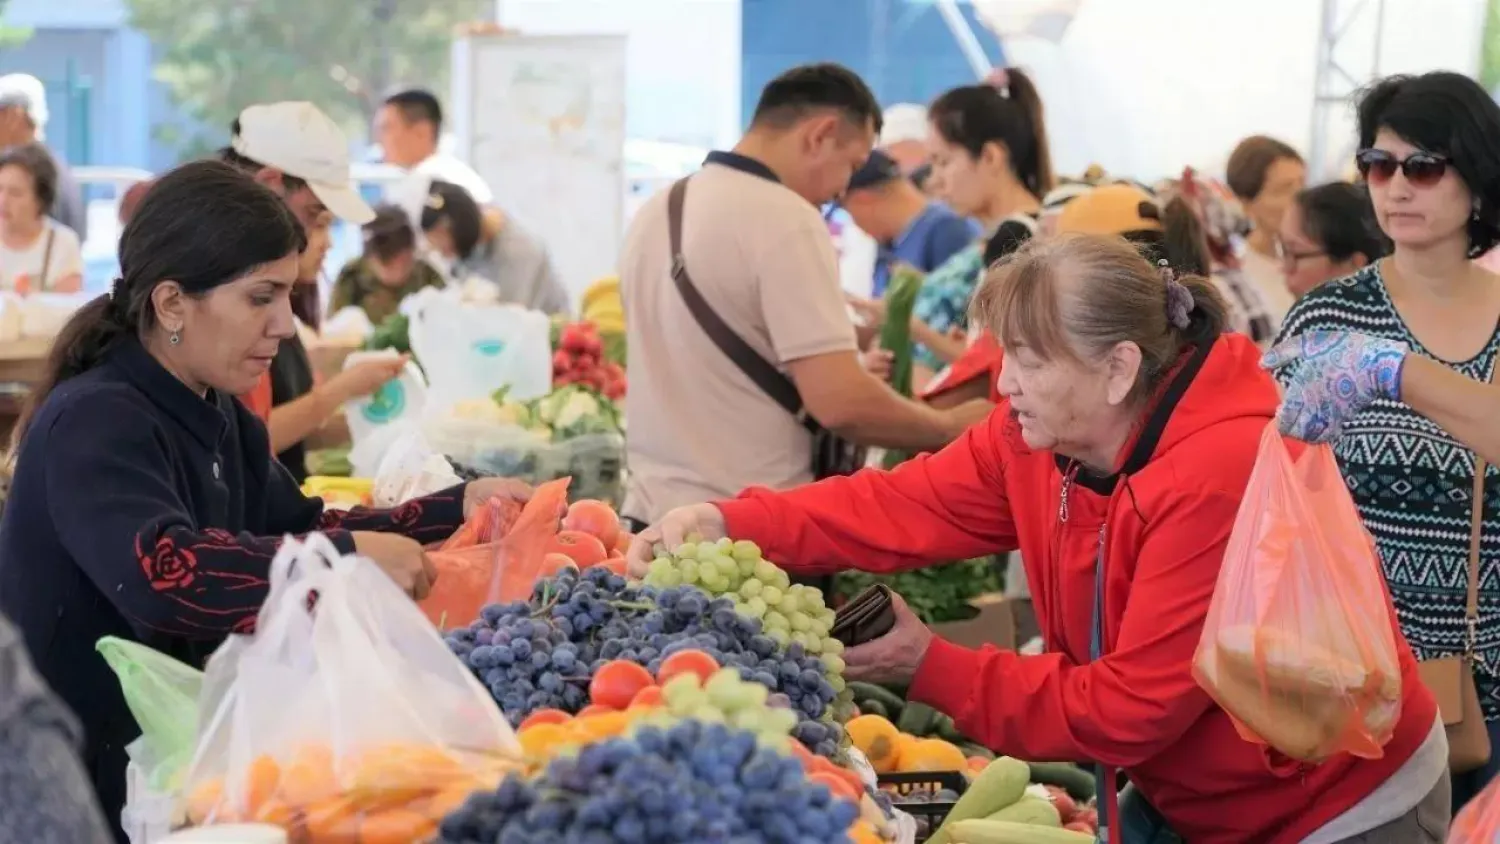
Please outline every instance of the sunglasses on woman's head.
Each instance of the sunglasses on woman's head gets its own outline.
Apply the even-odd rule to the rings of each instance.
[[[1442,154],[1417,151],[1402,159],[1387,151],[1376,149],[1363,149],[1356,154],[1356,162],[1360,175],[1373,184],[1384,184],[1392,178],[1398,169],[1402,171],[1407,181],[1418,187],[1429,187],[1441,180],[1450,164],[1450,159]]]

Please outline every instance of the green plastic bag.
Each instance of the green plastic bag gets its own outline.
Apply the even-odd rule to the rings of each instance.
[[[203,685],[203,672],[144,645],[115,637],[103,637],[96,644],[96,648],[117,675],[127,704],[142,730],[142,737],[131,745],[131,757],[144,768],[152,789],[165,792],[175,790],[182,774],[190,761],[196,744],[200,693]]]

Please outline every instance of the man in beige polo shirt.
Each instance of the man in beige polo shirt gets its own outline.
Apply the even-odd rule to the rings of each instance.
[[[807,411],[822,425],[860,444],[912,450],[938,449],[984,415],[982,408],[966,407],[943,413],[902,398],[862,368],[840,284],[835,251],[819,207],[841,195],[873,147],[881,117],[878,102],[856,74],[835,64],[816,64],[791,69],[765,86],[747,133],[731,152],[713,152],[688,183],[683,209],[682,252],[687,273],[707,304],[751,349],[789,375]],[[675,507],[735,495],[750,485],[784,489],[811,481],[812,436],[794,416],[767,395],[719,349],[695,320],[671,276],[667,191],[650,199],[634,218],[621,254],[620,273],[627,323],[631,383],[627,403],[630,483],[622,513],[633,521],[650,523]]]

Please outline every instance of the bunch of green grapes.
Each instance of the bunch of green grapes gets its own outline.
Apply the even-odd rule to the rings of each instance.
[[[725,538],[715,542],[687,543],[653,560],[645,579],[646,585],[664,588],[679,585],[694,585],[715,597],[724,596],[731,598],[740,613],[761,620],[764,632],[782,647],[794,642],[800,644],[808,653],[822,656],[833,677],[840,678],[836,686],[842,691],[843,645],[828,635],[834,622],[834,612],[825,605],[822,593],[815,588],[791,582],[786,572],[762,557],[761,549],[753,542],[743,541],[735,542]]]
[[[763,684],[742,679],[739,672],[732,668],[722,668],[703,682],[698,675],[690,672],[677,675],[662,686],[663,713],[656,719],[666,722],[692,719],[714,723],[723,723],[752,733],[769,746],[783,747],[799,723],[799,715],[789,708],[774,706],[769,701],[771,693]]]

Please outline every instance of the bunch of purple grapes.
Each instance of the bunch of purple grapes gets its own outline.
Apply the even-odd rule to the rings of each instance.
[[[534,783],[508,777],[496,790],[476,793],[442,821],[438,844],[536,844],[566,841],[593,844],[703,844],[707,842],[764,842],[768,844],[799,844],[810,841],[842,844],[859,811],[853,802],[833,796],[825,786],[809,784],[797,759],[759,746],[753,733],[687,719],[668,728],[644,727],[634,735],[585,746],[576,756],[554,760]]]

